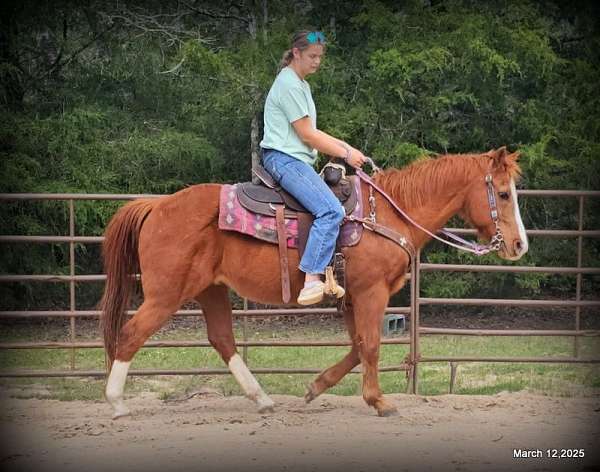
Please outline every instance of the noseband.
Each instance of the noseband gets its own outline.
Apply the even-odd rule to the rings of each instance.
[[[455,241],[456,243],[449,241],[438,236],[425,228],[415,221],[393,201],[389,195],[375,183],[373,179],[360,169],[356,169],[356,173],[370,188],[371,194],[369,200],[371,207],[371,211],[370,215],[371,223],[375,223],[375,213],[374,198],[372,194],[373,189],[380,193],[404,219],[433,238],[445,244],[455,248],[481,256],[493,251],[498,251],[502,246],[504,239],[499,223],[499,217],[492,176],[491,174],[487,174],[485,178],[489,206],[491,218],[495,226],[496,230],[489,243],[485,245],[480,244],[472,241],[466,240],[444,228],[438,232]],[[367,158],[375,173],[379,172],[382,170],[375,165],[371,158]],[[348,220],[356,221],[357,218],[347,217]],[[368,228],[364,221],[363,225]]]

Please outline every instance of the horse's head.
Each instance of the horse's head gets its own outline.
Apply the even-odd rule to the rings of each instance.
[[[520,170],[517,161],[519,152],[509,154],[505,147],[490,151],[483,155],[486,160],[486,175],[491,176],[491,182],[487,182],[484,174],[469,187],[461,215],[476,228],[479,236],[485,239],[491,239],[499,230],[503,238],[498,254],[502,259],[519,260],[528,251],[528,240],[519,210],[515,183],[515,179],[518,179]],[[497,217],[494,212],[494,204],[497,208]]]

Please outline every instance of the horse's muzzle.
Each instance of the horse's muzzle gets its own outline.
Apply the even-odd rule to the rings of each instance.
[[[519,238],[517,238],[512,241],[512,244],[508,245],[506,241],[504,241],[498,253],[500,257],[506,260],[516,261],[520,259],[528,250],[528,242],[524,241]]]

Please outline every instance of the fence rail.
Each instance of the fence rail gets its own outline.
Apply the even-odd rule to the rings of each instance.
[[[600,197],[600,191],[558,190],[519,190],[518,195],[526,197],[570,197],[578,199],[577,230],[535,229],[526,230],[529,237],[577,238],[577,265],[573,267],[536,267],[524,266],[443,264],[421,263],[419,253],[410,276],[411,305],[406,307],[388,307],[385,312],[410,315],[410,336],[381,341],[386,345],[409,345],[408,363],[380,367],[380,371],[407,371],[410,375],[410,391],[418,393],[418,365],[424,362],[449,362],[452,370],[450,388],[452,392],[457,362],[472,362],[600,363],[600,359],[580,357],[579,338],[600,336],[600,330],[581,330],[580,307],[599,307],[599,300],[581,300],[582,275],[600,275],[600,268],[583,266],[582,246],[584,238],[600,238],[600,230],[583,230],[584,199]],[[100,377],[105,375],[105,371],[79,370],[75,368],[75,349],[103,348],[101,341],[76,341],[76,318],[99,318],[99,310],[78,310],[75,289],[76,283],[103,282],[107,277],[102,274],[76,275],[75,244],[101,244],[104,237],[75,235],[75,201],[92,200],[131,200],[139,198],[155,198],[161,195],[139,194],[54,194],[30,193],[26,194],[0,194],[0,201],[41,201],[46,200],[67,201],[69,209],[69,234],[41,236],[21,235],[0,235],[0,243],[69,244],[69,274],[34,274],[22,275],[10,274],[0,275],[0,283],[33,282],[70,284],[69,310],[22,310],[0,311],[0,318],[70,318],[70,340],[63,342],[0,342],[0,349],[71,349],[71,369],[66,371],[36,370],[12,370],[0,371],[0,377]],[[420,288],[420,271],[495,272],[563,274],[576,276],[576,291],[574,299],[566,300],[482,299],[439,298],[421,297]],[[575,311],[573,330],[516,330],[454,329],[423,327],[419,323],[421,305],[458,305],[548,307],[572,307]],[[561,336],[574,338],[574,355],[570,357],[455,357],[447,356],[429,357],[420,355],[420,335],[495,336]],[[236,344],[246,350],[250,348],[303,346],[308,347],[333,346],[350,346],[350,341],[248,341],[245,329],[243,339]],[[335,312],[335,308],[293,308],[289,309],[249,309],[233,310],[233,315],[241,318],[300,314],[326,314]],[[180,370],[149,369],[131,371],[130,375],[212,375],[229,374],[229,369],[206,369]],[[143,346],[152,348],[175,347],[210,347],[208,340],[194,341],[149,341]],[[319,373],[321,368],[288,369],[280,368],[254,368],[250,367],[255,374],[286,374]],[[174,316],[202,316],[202,310],[179,310]],[[476,232],[470,229],[452,228],[456,234],[472,235]],[[136,311],[131,310],[126,313],[130,316]],[[354,369],[352,373],[359,373],[361,369]]]

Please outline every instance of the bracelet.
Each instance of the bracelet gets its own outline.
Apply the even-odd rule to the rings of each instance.
[[[345,156],[341,158],[347,162],[351,156],[351,149],[350,147],[346,145],[341,145],[345,148],[346,152],[346,156]]]

